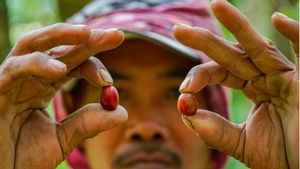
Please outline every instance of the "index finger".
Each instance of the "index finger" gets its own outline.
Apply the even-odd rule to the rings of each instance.
[[[87,28],[83,25],[72,25],[63,23],[59,23],[53,25],[42,28],[38,30],[34,30],[26,33],[22,35],[15,46],[11,51],[9,55],[10,56],[15,56],[22,55],[38,51],[41,52],[52,48],[61,45],[74,45],[82,43],[88,40],[90,36],[90,29]]]
[[[113,28],[105,30],[97,29],[95,29],[91,30],[91,35],[89,39],[84,43],[76,46],[70,47],[67,51],[66,49],[67,52],[62,55],[56,56],[55,54],[53,57],[61,61],[67,65],[67,71],[69,71],[73,69],[85,61],[90,57],[98,53],[115,48],[121,44],[125,38],[124,33],[119,29]]]
[[[234,35],[246,51],[252,53],[257,52],[263,50],[263,49],[265,45],[265,40],[253,27],[245,15],[244,15],[237,9],[225,0],[214,0],[212,3],[212,9],[214,13],[214,14],[221,23]]]

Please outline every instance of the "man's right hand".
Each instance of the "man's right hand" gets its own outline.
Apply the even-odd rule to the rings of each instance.
[[[127,119],[127,114],[125,109],[120,106],[114,111],[108,112],[102,108],[99,103],[91,104],[85,106],[75,112],[60,123],[55,123],[48,118],[48,114],[45,109],[57,90],[66,82],[72,78],[78,78],[83,77],[90,83],[100,88],[112,84],[112,80],[109,74],[101,62],[97,59],[90,56],[97,53],[117,47],[124,40],[124,34],[120,31],[115,29],[107,30],[94,30],[79,26],[74,26],[67,24],[57,24],[27,33],[22,36],[0,67],[0,160],[1,158],[0,168],[10,169],[14,168],[31,169],[53,169],[70,153],[72,149],[86,139],[94,136],[100,132],[111,128],[123,122]],[[46,51],[53,56],[43,53]]]
[[[218,84],[240,90],[254,103],[254,106],[245,122],[241,124],[234,124],[227,120],[208,110],[198,109],[196,114],[192,116],[187,116],[183,118],[188,127],[192,129],[211,147],[230,155],[244,163],[249,167],[253,169],[298,169],[299,167],[299,93],[299,71],[297,66],[292,63],[268,40],[256,31],[245,15],[225,0],[212,0],[212,10],[219,21],[234,35],[239,43],[233,44],[203,28],[179,25],[174,28],[174,33],[176,38],[186,45],[200,50],[209,56],[213,61],[202,64],[192,68],[181,87],[180,91],[184,93],[196,93],[201,90],[206,86]],[[275,13],[272,18],[272,21],[277,30],[291,41],[293,45],[297,62],[299,59],[299,22],[293,20],[279,13]]]

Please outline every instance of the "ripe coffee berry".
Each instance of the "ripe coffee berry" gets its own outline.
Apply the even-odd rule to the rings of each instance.
[[[100,99],[100,102],[104,109],[109,110],[115,110],[119,103],[119,97],[117,89],[113,86],[106,86],[102,88]]]
[[[179,112],[187,116],[190,116],[196,113],[197,109],[197,103],[198,105],[196,97],[193,94],[189,93],[184,93],[180,95],[178,100],[177,105]]]

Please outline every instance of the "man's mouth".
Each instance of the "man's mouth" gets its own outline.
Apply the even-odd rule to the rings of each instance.
[[[168,168],[172,166],[172,160],[161,153],[158,152],[149,154],[148,153],[140,152],[134,155],[133,155],[125,160],[121,168],[125,168],[140,169],[164,169]]]
[[[114,160],[113,161],[114,168],[121,169],[161,169],[180,168],[182,162],[181,159],[178,154],[168,149],[164,148],[161,146],[153,145],[149,146],[149,145],[145,146],[139,145],[141,146],[135,146],[115,156]]]

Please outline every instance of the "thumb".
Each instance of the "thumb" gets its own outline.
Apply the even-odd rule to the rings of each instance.
[[[229,121],[216,113],[201,109],[198,109],[196,114],[189,116],[183,116],[183,121],[187,127],[195,132],[206,144],[212,148],[220,151],[230,155],[240,160],[241,160],[243,151],[243,145],[245,138],[244,130],[241,126],[234,124]]]
[[[96,103],[92,103],[94,104],[89,104],[85,106],[73,113],[61,122],[57,124],[57,134],[58,140],[60,144],[64,160],[71,151],[85,140],[94,136],[103,131],[110,129],[119,125],[127,120],[128,116],[127,112],[122,106],[118,106],[115,110],[111,111],[106,111],[108,110],[103,109],[101,105]]]

